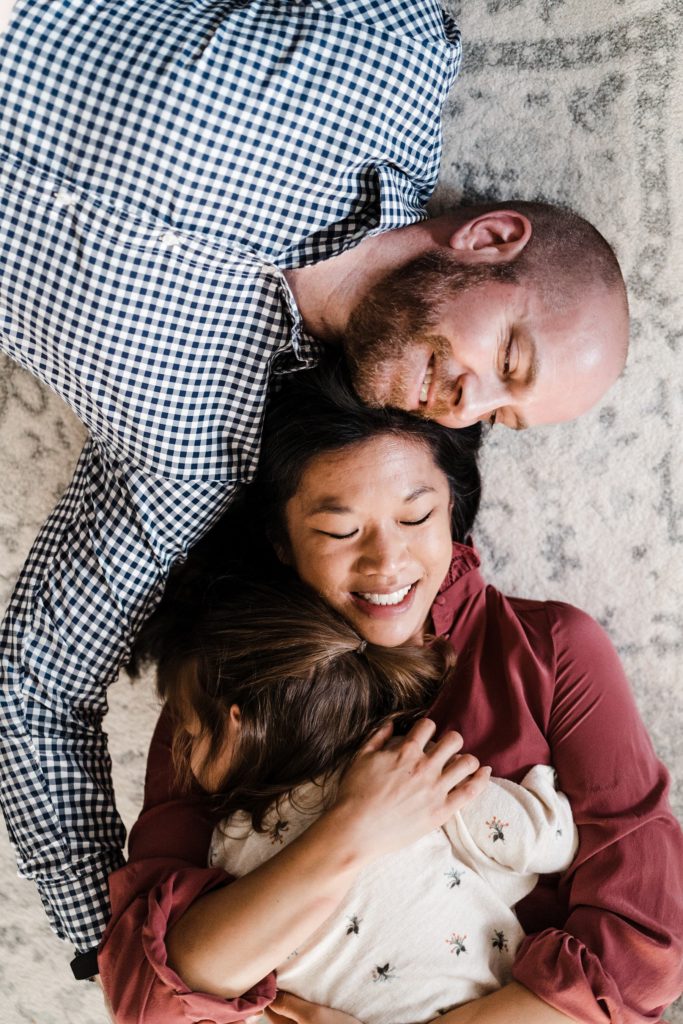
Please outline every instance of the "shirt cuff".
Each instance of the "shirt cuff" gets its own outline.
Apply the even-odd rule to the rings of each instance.
[[[519,948],[512,971],[514,979],[552,1007],[583,1024],[605,1024],[609,1021],[621,1021],[627,1019],[622,1016],[623,1001],[614,981],[603,969],[598,957],[572,934],[556,929],[547,930],[527,937]]]
[[[116,851],[110,858],[85,865],[80,865],[73,871],[56,878],[42,878],[36,881],[38,891],[51,926],[58,936],[73,944],[76,954],[86,953],[99,944],[111,914],[108,883],[109,875],[123,866],[124,858],[121,851]]]

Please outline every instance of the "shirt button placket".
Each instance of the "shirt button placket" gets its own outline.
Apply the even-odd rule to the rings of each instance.
[[[179,252],[182,249],[180,237],[174,231],[167,231],[158,237],[160,244],[164,247],[175,253]]]
[[[58,208],[67,209],[73,208],[78,203],[78,196],[74,193],[69,191],[65,188],[61,187],[53,193],[53,197],[55,204]]]

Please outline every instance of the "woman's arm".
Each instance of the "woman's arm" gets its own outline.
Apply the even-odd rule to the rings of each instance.
[[[654,754],[617,656],[604,631],[589,616],[567,605],[549,606],[556,654],[555,692],[546,732],[560,789],[568,796],[579,831],[579,850],[570,868],[560,877],[559,898],[568,908],[562,928],[548,928],[525,939],[513,967],[513,977],[538,997],[585,1024],[605,1024],[605,1019],[622,1024],[642,1024],[655,1020],[680,993],[683,982],[683,836],[667,802],[668,774]]]
[[[189,987],[229,998],[245,991],[282,961],[330,916],[364,866],[383,855],[409,844],[444,822],[451,813],[477,794],[488,781],[488,771],[476,771],[479,762],[467,755],[453,759],[462,742],[457,733],[447,733],[425,753],[424,746],[434,732],[434,723],[423,719],[404,739],[385,745],[391,730],[380,730],[361,751],[343,777],[335,805],[278,854],[226,888],[213,891],[195,903],[169,932],[167,943],[169,962]]]

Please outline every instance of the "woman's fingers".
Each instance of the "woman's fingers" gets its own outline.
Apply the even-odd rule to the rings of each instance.
[[[422,718],[413,725],[404,738],[404,745],[407,747],[412,744],[416,744],[419,748],[420,752],[424,752],[425,747],[430,740],[436,730],[436,723],[432,720],[428,718]]]
[[[492,770],[490,766],[478,767],[476,772],[455,785],[449,790],[446,801],[449,815],[462,808],[473,799],[480,795],[491,779]]]
[[[452,730],[447,730],[430,748],[427,754],[431,761],[440,766],[445,767],[451,758],[461,750],[463,745],[463,738],[460,733]]]
[[[372,753],[381,749],[392,735],[393,731],[393,722],[389,721],[374,732],[358,752],[359,755],[366,753]]]
[[[467,753],[452,757],[448,763],[444,766],[442,773],[442,777],[449,790],[458,785],[478,770],[480,766],[478,759],[472,754]]]

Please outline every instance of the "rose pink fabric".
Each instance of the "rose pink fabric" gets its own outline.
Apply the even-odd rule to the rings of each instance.
[[[655,756],[618,659],[605,633],[589,616],[566,604],[508,598],[483,582],[475,550],[455,544],[453,563],[432,610],[435,631],[450,638],[459,656],[454,676],[443,688],[431,712],[440,729],[456,728],[464,735],[465,747],[498,775],[519,782],[533,764],[553,764],[558,774],[558,788],[568,795],[581,840],[574,864],[560,876],[547,876],[517,909],[527,935],[514,964],[514,977],[548,1003],[584,1024],[658,1022],[662,1009],[675,999],[683,986],[683,836],[667,802],[668,773]],[[129,864],[111,876],[112,919],[99,948],[100,971],[119,1024],[177,1024],[206,1020],[216,1024],[228,1024],[257,1012],[275,996],[274,973],[238,1000],[228,1000],[189,991],[165,962],[165,931],[199,895],[230,880],[223,872],[205,867],[213,822],[198,792],[179,799],[172,789],[169,723],[162,714],[150,751],[144,810],[130,836]]]

